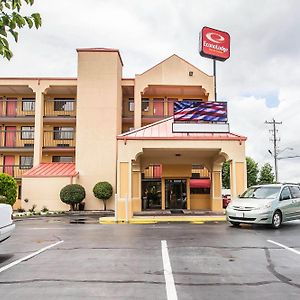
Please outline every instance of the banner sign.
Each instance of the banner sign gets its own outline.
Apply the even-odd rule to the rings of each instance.
[[[204,57],[210,58],[222,61],[224,61],[230,57],[230,35],[226,32],[214,29],[207,27],[203,27],[201,32],[200,35],[200,55]]]
[[[178,101],[174,103],[174,121],[195,121],[216,122],[227,122],[227,102],[210,102],[188,101]]]

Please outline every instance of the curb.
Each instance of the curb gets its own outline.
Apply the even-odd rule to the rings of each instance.
[[[199,224],[203,224],[206,222],[226,222],[226,217],[224,216],[216,216],[194,217],[169,217],[158,216],[154,217],[136,217],[129,219],[127,223],[125,219],[121,219],[117,221],[116,222],[114,217],[103,217],[99,218],[99,223],[102,224],[147,224],[168,223],[186,223]]]

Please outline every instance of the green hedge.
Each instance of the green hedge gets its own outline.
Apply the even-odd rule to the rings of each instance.
[[[17,183],[15,179],[11,176],[7,174],[3,173],[1,173],[0,176],[0,195],[6,197],[6,202],[4,198],[3,197],[1,201],[11,205],[12,207],[15,202],[16,202],[17,194]]]

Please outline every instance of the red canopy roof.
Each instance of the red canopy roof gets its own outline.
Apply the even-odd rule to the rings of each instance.
[[[78,173],[75,169],[75,163],[43,163],[29,170],[25,173],[24,173],[22,177],[73,177],[77,175],[78,175]]]

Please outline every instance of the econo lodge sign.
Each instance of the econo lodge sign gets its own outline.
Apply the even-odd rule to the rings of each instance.
[[[226,32],[214,29],[207,27],[203,27],[203,28],[200,34],[200,54],[201,56],[214,59],[224,61],[230,57],[230,35]]]

